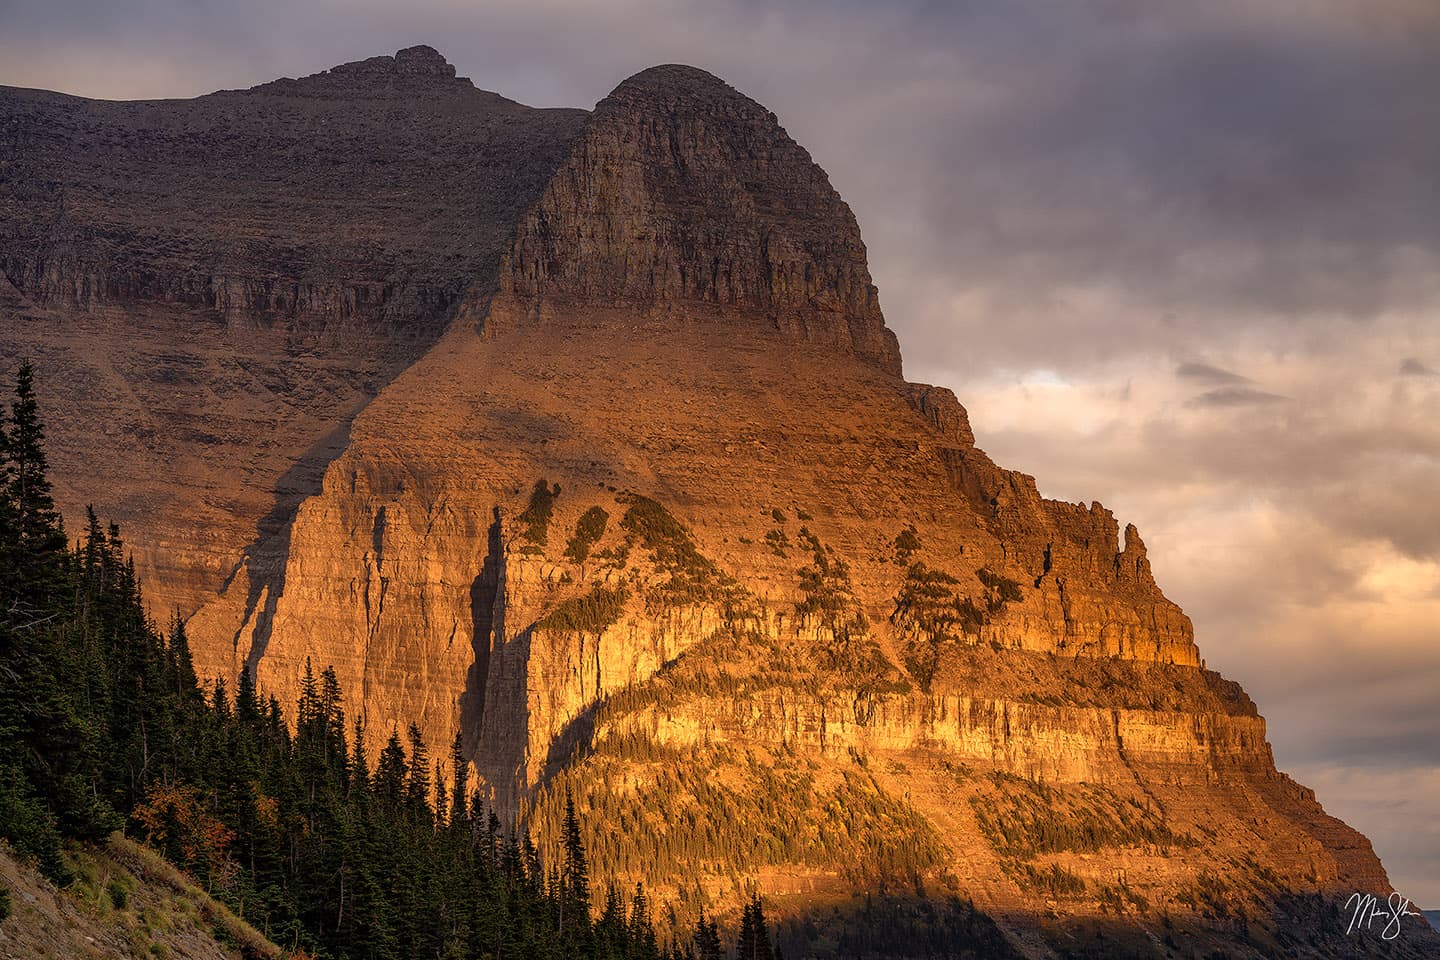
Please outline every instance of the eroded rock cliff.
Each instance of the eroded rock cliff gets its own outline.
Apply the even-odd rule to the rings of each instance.
[[[629,78],[598,104],[584,132],[534,208],[520,222],[501,269],[502,303],[485,314],[492,327],[516,321],[565,318],[594,305],[625,306],[636,314],[675,313],[687,303],[725,307],[728,323],[765,322],[791,335],[840,347],[898,376],[901,362],[895,335],[885,327],[855,217],[807,152],[790,138],[769,111],[706,72],[682,65],[657,66]]]
[[[218,98],[231,118],[284,106],[364,117],[416,111],[407,133],[379,123],[371,155],[341,206],[263,228],[279,275],[295,277],[333,240],[355,260],[326,283],[377,272],[399,278],[347,314],[342,294],[284,296],[239,284],[240,325],[191,283],[40,282],[44,228],[6,235],[10,330],[50,324],[65,334],[36,339],[54,360],[82,370],[78,331],[115,326],[111,411],[147,420],[159,445],[189,423],[215,430],[235,408],[257,421],[284,404],[301,409],[266,432],[233,426],[204,458],[206,471],[251,473],[243,484],[146,476],[155,455],[122,460],[109,490],[73,480],[66,507],[91,498],[123,520],[144,513],[149,490],[169,498],[153,523],[174,560],[152,566],[160,597],[193,600],[190,633],[199,664],[212,675],[248,669],[283,702],[293,701],[306,665],[331,665],[375,744],[413,720],[437,753],[456,735],[494,807],[551,840],[564,789],[621,830],[589,838],[603,872],[648,881],[686,916],[727,906],[753,879],[799,915],[871,890],[971,898],[1006,922],[1027,953],[1051,949],[1023,932],[1041,921],[1200,931],[1242,954],[1292,948],[1276,906],[1353,888],[1382,890],[1386,876],[1368,844],[1274,768],[1262,720],[1238,686],[1202,670],[1189,619],[1157,588],[1140,534],[1103,508],[1044,500],[1031,477],[996,466],[976,445],[965,411],[950,390],[903,382],[853,216],[821,171],[763,107],[693,67],[655,67],[623,83],[591,113],[539,113],[473,90],[428,51],[403,53]],[[153,363],[163,324],[204,316],[236,354],[242,330],[262,356],[230,368],[203,331],[184,363]],[[270,386],[262,403],[247,384],[276,375],[274,344],[311,343],[290,357],[333,373],[335,400],[290,380]],[[102,107],[11,91],[8,109],[104,114]],[[381,216],[391,176],[421,178],[396,224]],[[86,416],[61,414],[61,449],[77,463]],[[284,464],[300,476],[262,508],[262,492]],[[441,129],[456,150],[429,161],[420,141]],[[308,461],[298,453],[325,423],[334,431]],[[215,413],[196,407],[197,396],[241,395]],[[163,403],[153,369],[204,370],[168,379]],[[423,178],[415,165],[454,161],[444,177]],[[325,339],[337,322],[364,337]],[[126,105],[136,117],[179,107]],[[294,151],[323,150],[296,132]],[[128,275],[121,259],[95,277]],[[186,537],[214,543],[200,559]]]
[[[51,440],[59,493],[73,523],[92,502],[144,546],[136,559],[159,617],[177,607],[187,616],[222,585],[242,555],[284,527],[299,499],[316,491],[325,463],[345,445],[348,420],[439,335],[465,290],[497,280],[498,260],[518,218],[538,197],[587,115],[579,110],[534,110],[472,87],[431,48],[417,47],[307,77],[185,100],[109,103],[35,90],[0,87],[0,362],[12,368],[23,355],[32,358],[53,423]]]

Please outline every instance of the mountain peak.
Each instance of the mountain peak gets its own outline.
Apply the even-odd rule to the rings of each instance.
[[[778,127],[777,115],[719,77],[700,68],[683,64],[662,64],[645,69],[622,81],[596,108],[597,117],[620,113],[661,111],[681,116],[699,114],[725,117],[740,121]]]
[[[436,50],[428,45],[418,45],[399,50],[392,56],[378,56],[339,65],[326,72],[333,76],[341,76],[454,79],[457,69]]]
[[[898,376],[901,362],[894,335],[885,327],[856,220],[819,165],[783,130],[774,113],[710,73],[691,66],[668,64],[649,68],[623,81],[600,103],[540,202],[519,225],[501,280],[523,315],[544,316],[561,304],[656,309],[701,305],[725,311],[729,322],[758,321],[805,340],[828,343]]]
[[[673,96],[689,94],[719,93],[743,99],[748,99],[719,77],[700,68],[684,64],[673,63],[656,65],[637,72],[620,83],[606,99],[625,98],[656,95]]]
[[[457,69],[438,51],[427,44],[398,49],[393,55],[382,55],[339,64],[326,70],[296,78],[285,77],[236,92],[254,95],[275,95],[339,100],[380,101],[405,100],[440,103],[459,99],[507,111],[524,108],[515,102],[496,93],[477,89],[469,78],[457,76]]]
[[[451,77],[456,76],[456,69],[434,48],[427,45],[418,45],[398,50],[394,57],[396,72],[414,75],[424,74]]]

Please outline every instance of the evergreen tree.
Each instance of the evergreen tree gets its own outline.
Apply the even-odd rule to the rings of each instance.
[[[629,956],[642,960],[658,960],[659,952],[648,900],[641,883],[637,883],[631,902],[628,929]]]
[[[450,794],[445,790],[446,774],[444,764],[439,760],[435,760],[434,771],[432,780],[435,786],[434,815],[434,821],[437,828],[443,829],[449,825],[449,802]]]
[[[184,622],[177,609],[172,615],[167,646],[169,669],[169,689],[178,702],[193,706],[199,702],[198,693],[199,684],[195,669]]]
[[[9,594],[19,585],[19,566],[22,556],[20,549],[18,517],[11,493],[14,468],[10,455],[10,436],[8,412],[0,405],[0,615],[4,615],[4,623],[12,622],[9,612],[13,599]],[[4,633],[0,633],[0,643],[4,643],[7,639]]]
[[[66,542],[59,515],[54,505],[47,473],[47,460],[44,451],[44,434],[34,390],[33,370],[29,362],[25,360],[18,373],[6,439],[5,453],[9,466],[7,481],[7,498],[13,512],[18,542],[31,563],[43,563],[65,552]]]
[[[408,737],[411,749],[410,756],[409,779],[406,786],[406,799],[413,813],[429,821],[431,788],[428,752],[418,725],[412,722],[408,728]]]
[[[406,761],[406,757],[397,732],[393,730],[386,746],[382,749],[377,766],[374,781],[375,792],[392,804],[398,805],[405,799],[406,781],[409,769]]]
[[[51,495],[44,444],[44,432],[35,395],[32,368],[27,360],[19,370],[8,423],[0,423],[0,477],[4,484],[0,512],[0,613],[14,629],[25,630],[52,622],[55,611],[47,609],[44,600],[52,592],[63,588],[66,572],[66,537]]]
[[[478,823],[478,818],[469,818],[469,790],[468,786],[469,764],[463,753],[462,735],[457,731],[452,747],[451,760],[454,772],[453,786],[450,803],[452,823],[463,823],[469,820]]]
[[[598,956],[621,957],[628,938],[629,928],[626,908],[618,890],[612,883],[607,888],[605,902],[600,915],[594,926],[594,937],[596,952]]]
[[[737,960],[774,960],[774,956],[760,898],[756,894],[745,906],[742,913],[742,923],[737,944]]]
[[[562,904],[571,912],[572,922],[583,926],[589,924],[590,894],[588,865],[585,848],[574,806],[572,794],[567,789],[565,801],[565,814],[562,828],[564,865]]]
[[[353,732],[353,752],[351,766],[350,791],[358,796],[362,796],[368,792],[370,784],[370,773],[367,754],[364,745],[364,723],[358,716],[354,721]]]
[[[302,678],[296,716],[297,732],[311,728],[316,723],[320,709],[320,701],[317,683],[313,673],[311,659],[307,655]]]
[[[696,960],[721,960],[722,954],[722,948],[717,925],[713,918],[707,921],[702,907],[697,920],[693,937]]]
[[[247,666],[241,670],[237,682],[237,692],[235,702],[236,720],[250,728],[257,729],[260,725],[262,716],[260,704],[252,673]]]

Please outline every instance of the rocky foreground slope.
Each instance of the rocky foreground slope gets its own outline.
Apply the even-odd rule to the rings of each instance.
[[[279,960],[293,956],[280,949],[189,880],[155,852],[116,833],[104,844],[77,846],[70,853],[78,878],[61,890],[17,856],[7,844],[0,843],[0,889],[5,893],[7,909],[0,912],[0,956],[9,960],[52,958],[95,960],[126,960],[137,957],[172,958],[176,960]]]
[[[551,838],[566,790],[613,828],[589,838],[598,871],[658,888],[680,920],[732,904],[753,883],[775,898],[791,943],[815,953],[923,953],[964,940],[966,899],[998,919],[1020,952],[1041,956],[1114,947],[1163,956],[1220,946],[1236,955],[1364,955],[1325,896],[1389,887],[1367,840],[1323,812],[1311,793],[1275,770],[1261,717],[1239,687],[1203,669],[1189,620],[1155,585],[1140,535],[1103,508],[1043,500],[1032,478],[997,466],[975,444],[964,409],[949,390],[904,382],[854,218],[820,169],[764,108],[693,67],[659,66],[625,81],[591,113],[531,110],[473,89],[426,47],[304,78],[190,101],[111,105],[31,91],[0,91],[7,141],[0,152],[5,351],[37,358],[70,512],[90,501],[140,535],[153,598],[186,614],[199,660],[219,676],[249,668],[282,701],[293,701],[306,664],[332,664],[373,740],[415,720],[437,752],[456,734],[497,808]],[[1409,929],[1395,956],[1431,943]]]

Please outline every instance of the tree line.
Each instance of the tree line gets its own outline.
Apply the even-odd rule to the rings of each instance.
[[[432,759],[416,727],[393,732],[376,757],[367,756],[363,724],[345,716],[344,696],[332,670],[308,667],[291,718],[243,672],[232,685],[197,679],[183,622],[177,617],[162,631],[147,617],[136,572],[119,530],[88,513],[84,531],[72,544],[52,498],[32,369],[21,366],[9,410],[0,408],[0,835],[59,885],[73,880],[66,843],[98,840],[118,828],[147,841],[276,943],[300,953],[333,958],[623,958],[627,960],[717,960],[728,955],[713,916],[661,943],[657,931],[669,930],[644,888],[593,887],[579,813],[567,796],[560,851],[548,863],[524,830],[506,829],[470,783],[458,736],[448,758]],[[734,953],[741,960],[777,960],[761,901],[746,904]]]

